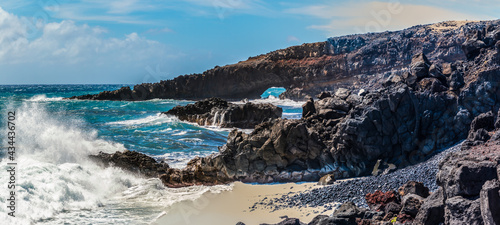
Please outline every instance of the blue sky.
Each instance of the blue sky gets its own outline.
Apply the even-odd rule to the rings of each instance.
[[[109,0],[105,1],[91,0],[1,0],[0,5],[0,84],[66,84],[129,83],[154,82],[184,74],[199,73],[215,66],[235,63],[253,56],[294,45],[305,43],[323,41],[328,37],[349,34],[403,29],[410,26],[450,20],[487,20],[499,18],[500,0],[433,0],[351,1],[347,0],[333,1],[305,1],[301,0],[283,1],[239,0]]]

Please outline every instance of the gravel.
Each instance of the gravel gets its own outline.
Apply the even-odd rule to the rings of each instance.
[[[400,169],[388,174],[383,175],[362,177],[352,179],[340,180],[331,185],[314,189],[300,193],[292,193],[279,198],[269,199],[263,199],[262,201],[255,203],[254,207],[264,207],[270,209],[276,210],[284,208],[309,207],[323,207],[326,212],[340,203],[344,203],[350,201],[354,202],[358,207],[368,207],[364,196],[369,193],[373,193],[377,190],[385,191],[396,190],[401,186],[409,181],[415,181],[422,182],[431,192],[437,190],[438,187],[435,180],[438,169],[438,163],[448,154],[452,152],[460,151],[461,143],[442,151],[435,155],[428,160],[424,162]]]

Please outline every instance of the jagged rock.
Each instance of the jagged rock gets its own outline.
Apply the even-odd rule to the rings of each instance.
[[[420,54],[415,54],[412,58],[411,64],[410,68],[411,74],[415,75],[418,79],[421,79],[429,76],[429,69],[431,65],[431,64],[427,58],[423,53],[418,53]]]
[[[422,182],[410,181],[409,181],[399,188],[398,191],[400,195],[402,197],[408,194],[415,194],[424,198],[427,198],[429,195],[429,190],[428,188],[424,186]]]
[[[330,185],[334,183],[335,182],[335,178],[333,174],[328,174],[320,178],[319,183],[318,181],[318,185]]]
[[[470,131],[476,131],[482,128],[483,128],[487,131],[491,131],[495,129],[494,125],[495,123],[495,115],[493,114],[494,113],[490,111],[486,113],[483,113],[478,116],[472,121]]]
[[[314,103],[314,101],[311,97],[302,107],[302,118],[306,118],[315,114],[316,113],[316,109]]]
[[[429,69],[429,77],[438,79],[442,84],[446,84],[447,82],[447,77],[443,74],[441,66],[438,64],[432,64]]]
[[[480,205],[482,218],[485,225],[496,225],[500,224],[500,183],[497,178],[497,180],[492,180],[488,181],[484,184],[480,193]]]
[[[439,188],[436,192],[432,193],[429,197],[427,197],[421,206],[419,211],[415,217],[414,224],[429,225],[433,225],[437,224],[444,223],[444,198],[443,189]]]
[[[134,151],[130,151],[118,152],[118,151],[112,154],[108,153],[100,152],[96,155],[90,155],[89,158],[102,165],[107,167],[112,166],[118,167],[129,171],[141,174],[147,177],[158,177],[166,172],[169,168],[168,164],[162,162],[158,162],[153,158],[141,153]]]
[[[377,190],[376,192],[367,194],[365,197],[367,203],[371,210],[378,211],[384,211],[387,204],[391,202],[399,203],[400,202],[399,195],[394,191],[389,191],[384,193],[384,192]]]
[[[317,96],[318,99],[321,100],[328,97],[332,97],[331,93],[327,91],[324,91],[322,92],[318,95]]]
[[[358,218],[363,217],[366,211],[365,209],[362,209],[356,206],[354,203],[350,202],[347,202],[343,204],[338,208],[336,209],[332,215],[333,217],[344,218]]]
[[[475,39],[470,39],[472,40],[468,40],[462,44],[462,48],[468,59],[473,59],[477,56],[478,56],[480,52],[479,52],[482,48],[486,47],[486,45],[483,41]]]
[[[482,219],[481,214],[479,199],[475,200],[470,200],[460,196],[454,196],[456,197],[448,198],[445,202],[445,224],[457,224],[480,225],[484,224]]]
[[[349,89],[344,88],[340,88],[336,90],[334,95],[339,98],[345,100],[350,94],[350,93]]]
[[[400,214],[406,214],[411,216],[411,218],[415,218],[419,210],[420,209],[424,199],[420,196],[415,194],[408,194],[404,196],[403,197],[401,203],[402,208],[401,209]]]
[[[277,118],[281,118],[282,114],[282,109],[271,104],[258,104],[248,103],[241,105],[229,103],[226,101],[219,98],[211,98],[184,106],[177,106],[166,112],[162,112],[164,114],[177,116],[180,120],[192,122],[202,125],[217,125],[224,128],[230,128],[234,127],[241,128],[253,128],[258,124]]]
[[[497,178],[496,171],[496,165],[494,162],[482,161],[477,159],[472,161],[471,159],[467,158],[470,161],[465,161],[459,158],[451,160],[450,157],[457,157],[457,155],[451,154],[440,164],[440,170],[437,175],[437,181],[439,185],[444,187],[445,194],[447,197],[458,196],[474,196],[479,195],[481,189],[484,183],[489,180]]]

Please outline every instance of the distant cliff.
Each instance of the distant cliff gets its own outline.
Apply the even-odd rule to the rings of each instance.
[[[258,98],[267,89],[274,86],[282,86],[288,90],[281,96],[285,98],[301,99],[308,95],[313,95],[325,90],[332,90],[339,87],[362,88],[367,85],[379,85],[378,79],[386,77],[388,72],[392,73],[404,70],[409,66],[413,55],[423,52],[431,61],[440,63],[453,62],[466,59],[467,55],[478,54],[474,52],[463,53],[468,49],[462,49],[462,45],[466,40],[467,34],[474,30],[484,30],[499,21],[485,21],[483,22],[445,22],[429,25],[421,25],[399,31],[353,35],[330,38],[324,42],[305,44],[271,52],[267,54],[251,57],[247,60],[234,64],[215,68],[206,71],[201,74],[185,75],[156,83],[145,83],[134,86],[133,90],[127,87],[112,91],[107,91],[94,95],[75,96],[71,98],[98,100],[144,100],[156,98],[165,99],[188,99],[197,100],[212,97],[218,97],[228,99]]]

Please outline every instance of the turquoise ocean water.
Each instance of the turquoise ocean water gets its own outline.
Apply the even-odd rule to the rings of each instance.
[[[217,147],[223,145],[230,130],[216,127],[204,127],[179,121],[175,118],[159,114],[178,105],[185,105],[193,102],[180,100],[154,100],[136,102],[114,101],[94,101],[64,100],[63,98],[78,95],[98,93],[105,90],[115,90],[125,85],[0,85],[0,120],[2,124],[0,132],[2,158],[0,176],[0,220],[13,224],[147,224],[167,210],[169,206],[178,201],[195,199],[205,192],[217,192],[231,190],[231,185],[211,187],[195,187],[176,189],[164,188],[158,179],[148,179],[135,176],[116,168],[101,168],[88,160],[87,155],[96,153],[122,151],[126,149],[145,153],[159,160],[164,160],[172,167],[180,168],[186,165],[187,161],[196,156],[205,156],[217,152]],[[15,110],[16,138],[16,218],[7,216],[7,185],[9,177],[6,171],[9,167],[6,151],[7,141],[7,113]],[[301,103],[277,98],[284,88],[271,88],[263,94],[261,99],[250,100],[257,103],[271,103],[284,108],[283,118],[300,118]]]

